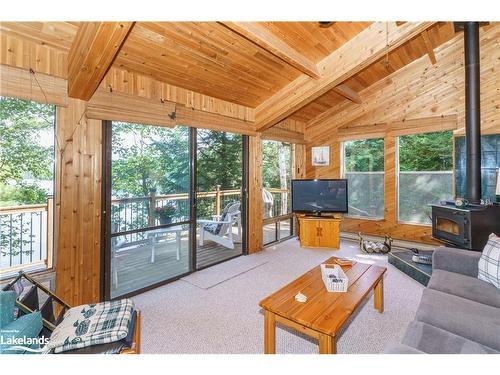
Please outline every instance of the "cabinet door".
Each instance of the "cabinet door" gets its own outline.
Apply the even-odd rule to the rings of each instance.
[[[339,222],[336,220],[324,220],[319,222],[319,232],[320,238],[319,236],[320,247],[339,248]]]
[[[317,220],[303,219],[300,222],[300,238],[301,246],[308,247],[319,247],[320,237],[319,238],[320,229],[319,224]]]

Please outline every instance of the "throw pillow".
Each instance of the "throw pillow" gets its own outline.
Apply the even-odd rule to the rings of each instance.
[[[479,261],[478,266],[478,278],[486,282],[493,284],[496,288],[500,289],[500,237],[496,236],[495,234],[491,234],[488,241],[483,250],[482,255]]]
[[[0,291],[0,328],[2,328],[14,320],[14,312],[16,297],[16,293],[13,291]]]
[[[22,346],[32,348],[34,344],[29,342],[29,341],[37,338],[43,327],[41,312],[37,311],[32,313],[24,315],[13,321],[9,324],[0,329],[0,353],[5,354],[23,354],[27,351]],[[11,344],[15,341],[20,339],[26,344],[24,345],[17,343]]]

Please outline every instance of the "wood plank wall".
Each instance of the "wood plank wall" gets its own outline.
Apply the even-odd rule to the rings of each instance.
[[[67,53],[63,51],[16,37],[11,36],[1,32],[0,35],[0,64],[6,65],[19,68],[32,69],[37,72],[65,79],[67,76]]]
[[[349,232],[361,232],[376,235],[389,234],[395,238],[433,243],[430,226],[401,224],[397,222],[397,197],[395,164],[396,158],[395,137],[404,134],[454,129],[456,134],[460,134],[464,126],[464,79],[463,56],[463,33],[435,50],[437,63],[432,66],[426,55],[360,93],[364,103],[360,105],[346,101],[335,109],[336,113],[319,121],[312,121],[306,125],[307,152],[306,169],[308,178],[339,178],[341,174],[341,141],[349,139],[360,139],[372,137],[385,137],[385,219],[377,221],[346,218],[342,223],[341,230]],[[500,30],[499,24],[481,30],[481,96],[482,134],[500,133]],[[331,163],[329,167],[312,167],[311,162],[311,146],[330,145]]]
[[[262,139],[260,135],[249,137],[249,201],[248,208],[249,212],[248,227],[248,253],[251,254],[262,250],[263,244],[263,211],[262,188],[263,184],[262,169],[263,162],[262,157],[263,150],[262,145]]]
[[[69,98],[67,107],[57,107],[56,188],[56,218],[55,222],[56,244],[56,294],[72,305],[100,301],[101,243],[101,193],[102,159],[102,121],[87,119],[85,115],[87,102]]]

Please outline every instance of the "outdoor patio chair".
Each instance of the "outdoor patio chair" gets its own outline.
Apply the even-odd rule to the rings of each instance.
[[[200,227],[199,245],[203,247],[205,240],[210,240],[230,249],[234,249],[234,242],[233,225],[236,224],[238,231],[238,238],[241,239],[241,219],[240,202],[234,202],[227,205],[224,209],[219,220],[199,220],[197,221]],[[213,217],[217,219],[217,216]]]
[[[272,217],[274,203],[274,199],[272,195],[267,189],[263,188],[262,191],[263,206],[264,214],[264,218],[268,218]]]

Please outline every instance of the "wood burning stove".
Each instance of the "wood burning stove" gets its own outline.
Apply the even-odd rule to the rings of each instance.
[[[464,208],[457,208],[453,202],[447,202],[443,205],[432,205],[432,236],[442,241],[451,246],[471,250],[482,251],[487,241],[490,234],[494,233],[500,236],[500,205],[483,205],[471,204]]]
[[[455,247],[472,250],[482,250],[487,241],[490,234],[494,233],[500,236],[500,205],[481,205],[481,155],[480,132],[480,111],[479,26],[479,22],[461,22],[455,24],[456,28],[464,30],[465,80],[465,106],[466,152],[466,164],[467,200],[472,203],[466,207],[457,208],[453,202],[446,202],[445,204],[432,206],[432,233],[433,237]]]

